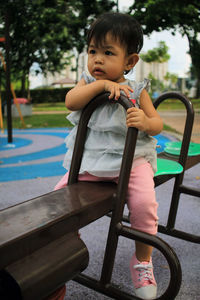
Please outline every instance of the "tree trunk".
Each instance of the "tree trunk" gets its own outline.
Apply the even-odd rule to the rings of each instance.
[[[24,97],[26,97],[26,73],[27,72],[23,71],[21,79],[21,89],[20,93],[21,91],[21,96]]]
[[[197,78],[197,82],[196,87],[197,88],[196,91],[196,98],[200,98],[200,78]]]
[[[78,52],[76,59],[76,83],[78,83],[78,81],[79,77],[78,79],[79,73],[79,56],[80,56]]]
[[[196,89],[197,87],[196,96],[197,98],[200,97],[200,59],[199,55],[200,51],[200,43],[197,39],[197,32],[195,35],[191,37],[188,33],[187,36],[189,43],[189,53],[191,57],[192,63],[192,67],[194,71],[194,74],[197,80],[196,83]]]

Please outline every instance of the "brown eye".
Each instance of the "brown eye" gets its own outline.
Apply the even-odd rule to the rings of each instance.
[[[88,53],[91,54],[95,54],[97,52],[93,49],[91,49],[91,51],[90,49]]]
[[[112,52],[107,50],[105,53],[106,55],[111,56],[114,54]]]

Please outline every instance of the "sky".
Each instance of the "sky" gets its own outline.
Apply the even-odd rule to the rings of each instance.
[[[170,32],[171,31],[164,30],[166,31],[152,33],[149,38],[146,36],[144,36],[144,44],[141,52],[146,52],[151,49],[158,46],[159,41],[165,41],[166,44],[169,48],[168,52],[170,56],[168,63],[169,72],[177,74],[180,77],[185,77],[187,72],[189,71],[191,60],[190,56],[186,53],[189,51],[189,44],[186,36],[182,37],[178,32],[173,36]],[[128,7],[133,4],[133,0],[118,0],[119,7],[119,11],[123,11]]]
[[[179,77],[185,77],[187,72],[188,72],[191,64],[191,59],[189,53],[188,55],[189,48],[189,44],[186,36],[182,37],[178,32],[173,36],[170,32],[165,30],[166,31],[160,32],[154,32],[149,38],[145,36],[144,39],[144,45],[142,51],[144,52],[148,51],[148,50],[158,46],[159,41],[165,41],[165,42],[168,47],[168,52],[170,56],[168,63],[169,72],[172,73],[179,75]]]
[[[170,56],[168,63],[168,71],[177,75],[180,77],[187,77],[186,73],[189,71],[191,60],[190,56],[186,53],[189,51],[189,44],[186,36],[182,37],[178,32],[173,36],[170,32],[166,30],[161,32],[155,32],[150,35],[150,37],[144,36],[144,44],[141,52],[147,52],[148,50],[158,46],[159,41],[165,41],[165,42],[169,49],[168,52]],[[38,75],[37,77],[30,77],[30,88],[34,88],[41,85],[41,80],[42,76]],[[133,3],[133,0],[118,0],[119,6],[119,11],[123,11]]]

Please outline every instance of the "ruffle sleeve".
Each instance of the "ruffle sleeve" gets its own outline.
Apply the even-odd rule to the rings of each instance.
[[[136,99],[139,106],[140,104],[140,97],[141,93],[145,88],[148,92],[150,85],[150,80],[146,78],[145,79],[137,84],[137,88],[135,89],[133,93],[134,93],[135,98],[133,99]]]
[[[119,103],[113,103],[108,101],[108,102],[98,107],[93,113],[88,124],[88,130],[80,172],[81,173],[87,172],[96,176],[118,176],[121,164],[121,163],[127,130],[126,121],[126,111]],[[78,123],[81,115],[81,111],[74,111],[66,118],[75,126],[65,140],[68,150],[65,156],[63,166],[67,169],[69,169],[71,162]],[[141,137],[145,142],[145,146],[140,139],[137,142],[135,157],[146,156],[151,160],[151,155],[154,144],[153,138],[150,137],[141,133]],[[131,86],[133,90],[131,97],[136,100],[138,107],[139,103],[140,95],[143,89],[148,89],[149,84],[149,80],[145,79],[144,81],[137,84],[135,81],[128,80],[123,83]],[[95,79],[84,72],[82,77],[88,84],[94,81]]]

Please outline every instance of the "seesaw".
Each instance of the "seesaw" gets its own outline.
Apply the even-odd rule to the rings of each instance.
[[[9,299],[13,296],[17,299],[38,300],[47,298],[51,293],[72,279],[113,299],[140,299],[125,292],[113,285],[111,280],[118,240],[120,236],[150,244],[161,252],[166,259],[170,270],[170,279],[167,289],[157,299],[174,300],[179,291],[181,283],[181,267],[176,254],[170,246],[160,238],[130,228],[122,222],[129,176],[132,164],[137,136],[137,128],[128,128],[118,184],[103,182],[96,183],[86,182],[78,182],[77,179],[81,162],[87,130],[87,125],[91,115],[96,108],[107,101],[108,94],[101,94],[92,100],[84,109],[79,123],[70,172],[68,186],[60,190],[52,192],[0,211],[1,230],[0,235],[0,278],[3,285],[0,289],[3,295],[11,295]],[[89,260],[88,248],[78,235],[78,230],[110,213],[111,217],[110,225],[102,270],[99,280],[93,278],[82,273],[87,268]],[[154,179],[159,185],[173,175],[161,173],[158,171]],[[115,105],[121,105],[126,109],[134,105],[126,97],[122,96]],[[180,168],[179,163],[174,163]]]

